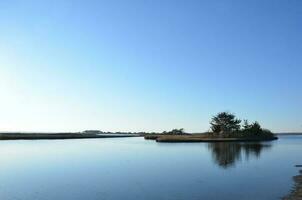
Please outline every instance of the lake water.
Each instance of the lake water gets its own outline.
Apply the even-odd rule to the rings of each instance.
[[[295,168],[295,164],[302,164],[302,136],[281,136],[279,140],[271,142],[242,144],[234,143],[159,143],[141,138],[116,138],[69,140],[4,141],[0,141],[0,200],[119,200],[167,200],[233,199],[269,200],[278,199],[288,193],[293,185],[292,176],[297,175],[299,169]]]

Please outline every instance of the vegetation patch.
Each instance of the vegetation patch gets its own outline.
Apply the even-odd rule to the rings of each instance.
[[[80,132],[78,133],[0,133],[0,140],[31,140],[50,139],[80,139],[99,138],[107,138],[126,137],[136,137],[140,135],[132,134],[103,134],[103,135],[91,133],[84,133]]]
[[[270,130],[262,128],[258,122],[249,123],[248,120],[241,120],[237,118],[234,114],[227,112],[221,112],[211,118],[210,127],[211,131],[205,133],[197,134],[189,134],[184,132],[184,129],[174,129],[168,132],[164,132],[160,134],[146,134],[144,139],[152,139],[158,142],[231,142],[254,141],[266,141],[278,139]]]

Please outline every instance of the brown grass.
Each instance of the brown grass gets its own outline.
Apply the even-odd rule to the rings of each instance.
[[[278,138],[276,137],[245,137],[247,138],[239,137],[238,138],[232,137],[224,138],[206,134],[194,134],[192,135],[164,135],[156,136],[156,138],[155,138],[157,142],[230,142],[239,141],[237,142],[246,141],[265,141],[274,140]]]

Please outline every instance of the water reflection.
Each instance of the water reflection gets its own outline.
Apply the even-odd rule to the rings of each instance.
[[[219,165],[221,167],[226,169],[227,168],[235,166],[236,162],[241,161],[243,157],[247,159],[247,160],[251,158],[252,157],[259,158],[263,150],[271,148],[271,144],[257,143],[241,143],[223,142],[219,142],[217,143],[210,143],[209,142],[208,147],[212,154],[212,157],[215,163]]]

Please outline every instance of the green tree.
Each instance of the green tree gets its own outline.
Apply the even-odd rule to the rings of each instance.
[[[258,135],[262,133],[263,131],[263,130],[258,122],[257,121],[253,122],[255,123],[249,124],[247,120],[244,120],[243,128],[242,131],[247,134],[256,135]]]
[[[247,130],[252,126],[247,122],[249,121],[245,119],[243,123],[243,130]]]
[[[211,129],[214,133],[218,133],[222,134],[231,133],[238,131],[240,128],[241,119],[237,119],[235,115],[228,112],[221,112],[212,118],[212,119],[210,123],[211,125]]]
[[[252,123],[250,127],[250,132],[257,135],[262,133],[262,129],[259,123],[257,121],[253,123]]]

